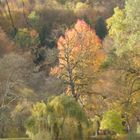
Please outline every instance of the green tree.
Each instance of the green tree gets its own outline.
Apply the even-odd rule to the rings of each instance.
[[[97,21],[95,26],[96,34],[102,39],[104,39],[107,34],[107,30],[105,21],[101,16]]]
[[[140,87],[139,88],[140,76],[139,72],[140,70],[140,62],[139,64],[140,56],[139,42],[140,40],[140,26],[139,28],[140,20],[140,16],[139,18],[140,11],[139,7],[140,5],[140,1],[138,0],[132,1],[134,0],[127,0],[125,4],[125,5],[124,9],[119,9],[118,7],[114,9],[114,15],[110,18],[107,21],[108,26],[109,30],[109,34],[112,38],[114,42],[113,44],[114,50],[117,56],[115,62],[116,60],[116,64],[115,68],[121,71],[119,73],[123,72],[123,77],[120,82],[122,87],[121,94],[124,95],[123,100],[123,102],[121,103],[127,122],[128,131],[131,131],[134,123],[133,121],[135,117],[136,121],[139,118],[134,116],[139,116],[139,111],[135,112],[134,110],[136,110],[139,105],[139,101],[136,99],[138,99]]]
[[[105,129],[121,134],[119,133],[124,133],[124,128],[123,123],[122,125],[123,119],[121,117],[120,113],[119,113],[115,111],[108,111],[104,113],[103,118],[101,122],[101,129]]]
[[[43,102],[35,104],[32,110],[32,115],[30,119],[28,120],[27,125],[27,133],[35,139],[41,131],[45,133],[47,138],[49,137],[57,139],[61,137],[62,138],[74,138],[75,135],[79,136],[81,129],[82,131],[82,126],[83,124],[87,124],[87,119],[83,110],[79,104],[75,101],[75,99],[69,96],[64,95],[60,95],[60,96],[53,97],[48,100],[47,104],[43,103]],[[79,128],[80,126],[80,130]]]
[[[118,55],[122,55],[124,53],[128,51],[138,51],[139,49],[138,45],[140,40],[140,30],[139,26],[140,22],[140,17],[137,15],[140,15],[140,11],[139,7],[140,5],[140,1],[138,0],[132,1],[134,0],[127,0],[126,3],[125,8],[121,10],[118,7],[114,9],[114,15],[110,18],[107,21],[108,26],[109,30],[109,34],[113,39],[115,43],[115,45],[116,51]]]

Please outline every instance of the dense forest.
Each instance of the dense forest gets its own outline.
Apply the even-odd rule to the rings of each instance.
[[[125,137],[125,140],[136,140],[140,133],[140,47],[140,0],[0,0],[0,138],[17,138],[28,137],[33,140],[86,140],[91,137],[101,139],[102,136],[106,140],[112,140],[110,138]]]

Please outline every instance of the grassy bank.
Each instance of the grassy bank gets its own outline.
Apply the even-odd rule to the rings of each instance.
[[[0,139],[1,140],[32,140],[28,138],[3,138],[5,139],[1,138]]]

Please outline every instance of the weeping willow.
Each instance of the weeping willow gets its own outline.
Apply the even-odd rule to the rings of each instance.
[[[53,139],[58,140],[56,139],[62,138],[68,140],[76,139],[80,139],[80,140],[84,138],[83,130],[87,125],[88,127],[88,120],[82,108],[74,98],[66,95],[59,95],[61,96],[56,96],[51,98],[45,103],[43,102],[35,104],[32,109],[32,114],[28,121],[27,122],[26,126],[27,130],[27,134],[34,140],[40,139],[41,140]]]

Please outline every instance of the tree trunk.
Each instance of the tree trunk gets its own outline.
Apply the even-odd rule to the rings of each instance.
[[[128,133],[131,132],[131,126],[129,122],[128,115],[126,115],[126,124]]]
[[[23,12],[24,19],[26,23],[28,29],[30,26],[30,25],[26,16],[25,9],[25,4],[23,0],[22,0],[22,4]]]
[[[12,16],[10,7],[8,1],[9,0],[6,0],[6,4],[7,6],[10,19],[11,23],[14,33],[15,36],[17,31],[17,30],[15,26],[14,21]]]

